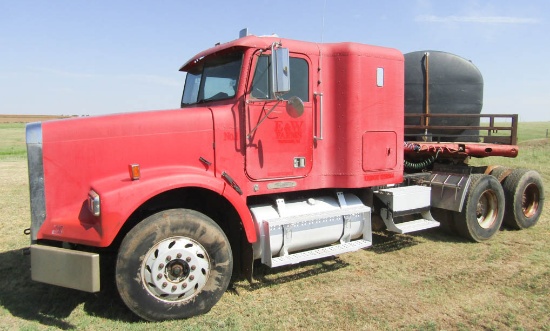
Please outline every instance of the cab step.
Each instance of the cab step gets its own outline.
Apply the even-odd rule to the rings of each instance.
[[[324,258],[341,254],[356,251],[371,246],[373,242],[366,240],[360,239],[354,241],[311,250],[297,253],[290,254],[285,256],[275,257],[271,258],[268,264],[271,267],[277,267],[286,265],[297,264],[303,262]]]
[[[406,233],[414,232],[436,227],[440,226],[440,223],[432,219],[428,219],[424,218],[395,224],[392,220],[389,221],[383,218],[387,228],[387,230],[393,232],[401,234]]]
[[[426,186],[412,185],[414,186],[397,187],[385,189],[381,189],[375,193],[379,200],[383,203],[384,207],[380,209],[380,214],[385,224],[388,231],[402,234],[438,227],[440,223],[434,220],[430,212],[431,204],[431,188]],[[422,218],[410,221],[395,223],[394,218],[402,216],[412,215],[413,214],[421,214]]]

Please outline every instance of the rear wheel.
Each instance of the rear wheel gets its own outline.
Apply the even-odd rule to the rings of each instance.
[[[498,181],[502,183],[507,176],[509,176],[512,171],[512,169],[502,166],[497,166],[497,167],[493,169],[490,173],[490,175],[494,176]]]
[[[540,176],[536,171],[525,169],[516,169],[504,180],[503,185],[506,202],[506,211],[504,217],[504,224],[515,229],[523,229],[531,227],[535,225],[540,217],[543,206],[544,198],[544,192],[542,180]]]
[[[478,242],[486,241],[495,235],[500,228],[503,220],[504,210],[504,194],[503,189],[498,180],[494,176],[479,174],[471,175],[471,181],[461,213],[454,213],[455,220],[455,224],[459,233],[464,237],[470,240]]]
[[[233,265],[231,249],[227,237],[216,223],[206,216],[195,211],[183,209],[173,209],[160,212],[145,219],[130,231],[123,240],[119,250],[116,266],[116,284],[121,297],[127,306],[136,314],[144,319],[152,321],[185,318],[208,312],[221,297],[227,288],[231,278]]]

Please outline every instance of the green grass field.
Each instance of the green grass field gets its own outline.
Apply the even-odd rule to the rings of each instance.
[[[25,132],[24,134],[25,124],[21,123],[0,123],[0,130],[1,134],[0,145],[0,161],[6,160],[25,159],[26,157]]]
[[[521,231],[502,230],[495,238],[486,243],[474,244],[436,229],[409,235],[388,235],[383,232],[375,233],[373,246],[368,249],[321,261],[273,270],[259,265],[254,272],[256,283],[236,282],[224,295],[219,303],[207,314],[186,320],[151,323],[140,321],[122,303],[112,282],[104,282],[102,293],[90,294],[33,282],[30,278],[30,258],[22,254],[22,249],[29,246],[29,238],[22,233],[30,224],[28,183],[23,124],[0,124],[0,208],[1,212],[0,243],[0,330],[43,330],[47,329],[126,330],[173,329],[182,330],[373,330],[550,330],[550,214],[548,206],[536,227]],[[550,123],[541,123],[520,123],[520,154],[517,159],[493,158],[471,161],[475,164],[499,164],[537,169],[544,178],[547,197],[550,184],[550,140],[544,137]]]

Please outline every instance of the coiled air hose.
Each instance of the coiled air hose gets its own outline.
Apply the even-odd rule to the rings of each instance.
[[[436,156],[431,156],[426,159],[420,162],[413,162],[405,160],[404,161],[404,166],[409,169],[419,170],[425,168],[430,165],[433,164],[436,158]]]
[[[439,149],[434,156],[430,156],[426,159],[422,161],[418,162],[413,162],[406,160],[404,160],[404,165],[406,168],[416,170],[420,170],[429,166],[433,164],[439,153]],[[404,145],[405,149],[407,149],[412,150],[416,152],[420,151],[421,147],[417,144],[408,142],[405,142]]]

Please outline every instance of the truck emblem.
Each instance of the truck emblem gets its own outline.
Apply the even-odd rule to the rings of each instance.
[[[275,121],[275,127],[276,139],[281,143],[298,143],[301,141],[302,135],[303,130],[302,130],[304,122],[302,121]]]

